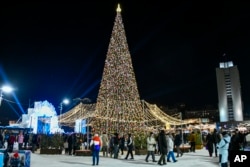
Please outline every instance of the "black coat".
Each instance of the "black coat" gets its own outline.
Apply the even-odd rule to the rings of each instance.
[[[182,136],[179,134],[177,134],[174,139],[174,145],[176,146],[180,146],[182,142]]]
[[[231,139],[230,143],[229,148],[231,151],[239,151],[240,149],[240,138],[238,134],[236,134],[232,136]]]
[[[206,148],[211,155],[213,152],[213,147],[214,141],[213,136],[209,133],[208,132],[206,139]]]
[[[165,131],[161,132],[160,133],[158,139],[159,145],[159,149],[162,155],[163,154],[167,154],[168,152],[167,147],[167,143],[166,136],[164,132]]]

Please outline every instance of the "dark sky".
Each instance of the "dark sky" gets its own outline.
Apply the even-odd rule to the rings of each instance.
[[[176,1],[172,4],[167,1],[114,1],[93,0],[84,2],[63,1],[59,3],[43,2],[16,2],[0,4],[0,86],[9,83],[15,88],[14,94],[16,99],[11,95],[4,94],[4,98],[14,102],[18,99],[23,111],[14,103],[4,101],[0,109],[1,117],[17,118],[35,101],[47,100],[53,104],[58,112],[57,107],[64,97],[73,99],[78,97],[83,98],[87,97],[95,102],[97,96],[105,59],[114,22],[118,2],[121,4],[123,21],[139,90],[141,98],[149,102],[169,106],[181,103],[194,107],[203,107],[207,105],[212,105],[216,107],[218,102],[215,70],[219,65],[225,52],[227,60],[232,60],[239,70],[242,89],[242,99],[244,103],[244,112],[250,112],[250,81],[248,71],[250,48],[250,3],[241,1],[224,1],[216,2],[204,1],[200,2],[194,1]]]

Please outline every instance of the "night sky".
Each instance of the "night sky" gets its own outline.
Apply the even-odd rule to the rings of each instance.
[[[217,108],[218,101],[215,69],[217,68],[222,60],[232,60],[239,68],[244,112],[250,112],[250,81],[248,71],[250,48],[250,3],[241,1],[224,1],[216,2],[204,1],[200,2],[194,1],[175,1],[175,3],[167,1],[130,1],[126,0],[114,1],[93,0],[80,2],[63,1],[59,3],[43,2],[16,2],[0,4],[0,86],[8,83],[15,88],[14,94],[10,95],[4,94],[4,100],[0,108],[1,116],[12,119],[19,118],[23,112],[27,113],[27,108],[32,106],[34,102],[47,100],[55,106],[58,113],[58,106],[63,98],[89,98],[95,103],[97,96],[107,51],[116,14],[116,7],[119,2],[123,11],[121,12],[138,87],[141,98],[148,102],[166,106],[173,106],[180,103],[184,103],[188,106],[195,107],[201,107],[211,105]],[[225,52],[226,56],[222,57]]]

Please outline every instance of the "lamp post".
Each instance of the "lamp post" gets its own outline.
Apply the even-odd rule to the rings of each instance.
[[[69,105],[69,100],[68,99],[64,99],[60,104],[59,109],[60,109],[60,113],[59,118],[60,126],[61,128],[61,117],[63,108],[63,104],[67,105],[68,103]]]
[[[3,93],[9,93],[13,91],[13,88],[9,86],[4,86],[0,88],[0,105],[1,107],[1,103],[3,99]]]

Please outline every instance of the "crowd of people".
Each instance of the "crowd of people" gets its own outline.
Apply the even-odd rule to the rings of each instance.
[[[214,156],[219,158],[219,162],[221,167],[227,167],[229,162],[230,156],[230,152],[235,151],[243,150],[250,145],[250,133],[243,133],[236,129],[233,131],[217,131],[217,129],[212,130],[208,129],[208,133],[206,135],[199,130],[195,130],[190,133],[185,137],[190,146],[189,152],[196,152],[196,147],[200,145],[202,149],[204,145],[208,151],[208,156],[212,157]],[[149,162],[149,158],[152,157],[152,162],[156,162],[160,165],[166,165],[168,161],[174,163],[178,162],[176,158],[183,156],[183,153],[179,146],[184,143],[183,139],[184,139],[182,132],[177,130],[173,133],[167,132],[164,128],[157,133],[150,132],[148,135],[146,140],[147,144],[147,154],[145,158],[145,162]],[[121,136],[117,133],[109,137],[105,133],[100,135],[99,151],[103,151],[103,156],[108,156],[112,157],[116,159],[118,158],[119,151],[121,151],[121,155],[123,155],[123,151],[127,149],[127,154],[124,159],[128,159],[130,155],[130,159],[134,159],[133,152],[133,138],[131,134],[127,134],[126,136],[122,135]],[[98,165],[99,161],[99,155],[97,161],[93,161],[93,165]],[[155,155],[156,154],[160,155],[158,160],[156,160]]]
[[[214,157],[213,156],[214,153],[215,157],[219,156],[219,161],[221,165],[221,167],[227,167],[230,159],[230,153],[232,154],[233,152],[238,151],[244,151],[250,144],[250,139],[249,141],[250,136],[249,132],[242,132],[237,129],[230,131],[221,130],[219,133],[216,128],[212,131],[208,130],[208,134],[206,136],[205,140],[206,144],[206,148],[208,151],[210,157]]]
[[[3,149],[3,167],[12,166],[24,166],[24,158],[19,155],[18,150],[26,149],[27,146],[29,141],[29,137],[28,133],[21,130],[17,133],[13,133],[11,130],[1,129],[0,138],[0,149]]]
[[[148,132],[147,136],[145,139],[147,146],[147,153],[145,157],[146,162],[152,161],[160,165],[164,165],[171,162],[175,163],[178,162],[177,158],[184,156],[180,145],[189,143],[190,147],[189,152],[196,152],[197,145],[205,146],[208,152],[208,156],[213,157],[219,157],[220,165],[222,167],[227,167],[230,157],[230,152],[242,150],[250,147],[250,133],[243,133],[237,129],[233,131],[229,131],[213,129],[212,130],[208,129],[207,133],[203,133],[199,130],[195,130],[183,135],[181,130],[177,130],[173,132],[166,131],[165,129],[160,129],[159,132]],[[105,157],[109,157],[117,159],[126,152],[124,159],[134,159],[133,151],[135,150],[135,145],[134,136],[131,134],[117,134],[119,133],[109,134],[103,132],[102,134],[94,133],[90,136],[87,137],[86,135],[80,136],[75,133],[63,134],[63,138],[65,154],[71,155],[75,155],[75,151],[81,149],[80,147],[83,146],[83,149],[91,149],[93,161],[93,165],[99,165],[99,155],[103,155]],[[39,135],[33,134],[31,135],[26,132],[21,131],[17,134],[12,134],[7,131],[2,131],[0,137],[0,147],[5,147],[11,151],[14,149],[14,145],[17,144],[19,148],[25,148],[30,144],[32,147],[32,153],[39,145]],[[157,160],[155,155],[159,155],[159,159]]]
[[[180,146],[183,142],[183,137],[180,131],[176,131],[175,133],[171,133],[167,132],[163,129],[157,133],[149,132],[146,138],[147,148],[147,153],[145,159],[146,162],[149,162],[149,158],[152,157],[152,162],[156,162],[160,165],[164,165],[168,162],[173,162],[173,163],[177,162],[177,157],[183,156],[183,152],[181,151]],[[115,133],[111,135],[107,135],[105,132],[102,134],[95,134],[90,143],[90,146],[92,150],[93,161],[93,165],[99,165],[99,156],[98,152],[102,152],[103,156],[112,158],[117,159],[119,156],[124,154],[124,150],[128,151],[124,159],[126,160],[129,158],[134,159],[133,152],[135,148],[134,143],[134,137],[130,134],[125,134],[127,135]],[[156,160],[156,154],[160,156],[159,160]],[[176,149],[176,155],[175,157],[174,149]]]

